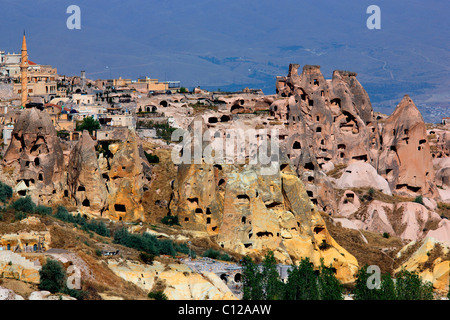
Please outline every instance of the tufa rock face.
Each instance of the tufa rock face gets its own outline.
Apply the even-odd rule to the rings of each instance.
[[[144,188],[151,173],[150,167],[141,148],[138,143],[137,138],[134,132],[130,132],[126,141],[109,146],[109,149],[112,154],[112,159],[109,159],[109,171],[107,184],[108,194],[107,202],[108,204],[109,217],[114,220],[127,221],[144,221],[144,209],[142,205],[142,199]]]
[[[37,203],[44,204],[50,204],[59,200],[65,187],[64,176],[64,158],[62,149],[54,127],[48,114],[46,111],[41,111],[35,108],[31,108],[23,111],[19,117],[13,130],[10,144],[4,156],[2,170],[2,180],[6,183],[12,186],[17,186],[15,189],[22,195],[30,195],[33,200]]]
[[[426,128],[422,117],[419,111],[409,96],[405,95],[391,116],[386,119],[382,133],[383,149],[381,150],[378,170],[387,180],[393,193],[409,196],[415,196],[421,194],[426,197],[435,198],[439,197],[436,187],[433,182],[435,175],[433,167],[429,144],[427,138]]]
[[[337,269],[338,277],[345,282],[351,281],[358,266],[356,259],[336,243],[328,232],[324,221],[315,207],[308,198],[304,185],[294,172],[288,170],[272,175],[259,175],[254,167],[241,168],[234,165],[192,165],[181,166],[174,184],[174,195],[170,206],[172,214],[178,216],[182,225],[191,230],[201,231],[216,238],[219,245],[225,249],[242,254],[262,254],[268,250],[274,251],[276,258],[285,263],[299,262],[302,257],[308,256],[316,266],[320,265],[320,258],[324,258],[325,265],[331,264]]]
[[[320,266],[320,259],[323,258],[326,265],[332,264],[337,271],[337,276],[344,282],[351,282],[358,267],[356,259],[344,249],[337,244],[328,232],[324,221],[319,212],[308,197],[306,189],[286,157],[281,153],[278,168],[274,171],[267,174],[261,174],[262,164],[215,163],[179,164],[177,177],[173,184],[173,194],[170,209],[172,215],[177,215],[182,226],[190,230],[200,231],[214,238],[222,248],[241,254],[260,255],[269,250],[273,250],[277,260],[286,263],[299,262],[302,257],[308,257],[316,266]],[[184,150],[191,146],[184,146]]]
[[[96,143],[91,137],[88,131],[84,130],[81,138],[72,150],[70,156],[67,174],[68,188],[71,196],[75,201],[77,206],[82,213],[90,213],[96,215],[102,212],[106,206],[107,192],[105,182],[101,175],[97,158],[97,154],[95,149]]]
[[[348,165],[353,162],[358,161],[367,162],[376,168],[378,160],[378,149],[380,144],[377,121],[374,117],[369,97],[356,78],[356,73],[335,70],[331,80],[326,80],[321,73],[319,66],[304,66],[302,73],[298,74],[298,65],[290,64],[288,77],[277,77],[277,89],[278,99],[273,102],[270,108],[271,113],[275,118],[285,122],[288,138],[285,143],[286,152],[309,191],[313,193],[312,198],[319,208],[326,212],[336,212],[336,202],[329,199],[334,199],[334,192],[329,180],[321,171],[328,172],[337,165]]]

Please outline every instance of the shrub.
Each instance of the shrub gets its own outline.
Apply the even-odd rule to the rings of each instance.
[[[414,200],[414,202],[424,205],[423,200],[423,199],[422,195],[417,196]]]
[[[220,251],[214,250],[216,249],[209,248],[203,253],[203,257],[207,257],[213,259],[219,259],[219,258],[221,255]]]
[[[323,240],[322,243],[320,243],[318,247],[319,247],[320,250],[326,250],[330,248],[332,246],[325,241],[327,240]]]
[[[161,241],[157,241],[159,253],[162,254],[169,255],[174,257],[176,254],[172,241],[168,240],[159,240]]]
[[[60,262],[51,259],[47,259],[46,263],[42,267],[40,271],[39,270],[40,278],[39,289],[49,291],[52,293],[60,292],[65,288],[66,274],[64,268]]]
[[[41,205],[38,205],[36,208],[35,212],[41,215],[51,215],[52,213],[52,208],[50,207],[45,206]]]
[[[178,216],[166,216],[162,218],[161,222],[164,224],[171,226],[176,225],[180,225]]]
[[[73,217],[64,206],[59,206],[55,214],[55,218],[67,222],[74,222],[74,218]]]
[[[27,197],[20,198],[12,203],[11,207],[15,209],[17,211],[21,211],[27,213],[34,213],[36,209],[36,206],[29,196],[25,196]]]
[[[383,233],[383,238],[387,238],[386,239],[390,238],[390,234],[386,232]]]
[[[143,252],[142,251],[139,255],[140,260],[146,264],[153,265],[154,255]]]
[[[148,298],[154,299],[157,300],[168,300],[168,297],[162,292],[164,291],[153,291],[148,293]]]
[[[11,198],[13,194],[13,190],[10,186],[0,182],[0,200],[1,202],[5,202]]]

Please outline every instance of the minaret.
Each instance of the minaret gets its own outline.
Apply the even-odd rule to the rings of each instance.
[[[28,96],[27,92],[28,90],[27,85],[28,81],[28,77],[27,73],[28,69],[28,60],[27,47],[26,43],[25,30],[24,32],[22,45],[21,54],[21,62],[20,66],[21,74],[21,104],[22,108],[25,107],[26,102],[27,104]]]

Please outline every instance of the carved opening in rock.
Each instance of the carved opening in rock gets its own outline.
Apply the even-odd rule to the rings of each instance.
[[[190,221],[189,220],[189,217],[185,217],[184,220],[186,222]]]
[[[333,99],[330,101],[332,106],[338,106],[340,109],[341,105],[341,100],[338,98],[334,98],[336,99]]]
[[[390,148],[390,151],[396,152],[397,151],[396,146],[392,145],[393,146],[390,146],[389,150]]]
[[[312,176],[308,176],[307,181],[311,183],[314,182],[314,177]]]
[[[322,128],[320,126],[316,128],[316,132],[318,133],[322,132]]]
[[[308,101],[308,105],[311,107],[313,107],[314,103],[315,102],[311,99],[309,100]]]
[[[340,158],[344,158],[345,157],[345,153],[343,152],[342,152],[339,154]]]
[[[206,222],[206,224],[211,224],[211,218],[209,217],[207,217]]]
[[[213,230],[211,231],[216,231],[218,227],[216,226],[215,226],[211,228]]]
[[[368,158],[368,156],[366,155],[362,155],[358,156],[355,156],[351,158],[355,160],[367,162]]]
[[[83,206],[86,207],[90,207],[90,201],[86,198],[82,203]]]
[[[393,175],[393,169],[388,169],[390,168],[386,169],[386,176],[388,177],[392,177]]]
[[[195,213],[202,214],[203,212],[204,211],[200,208],[196,208],[195,211]]]
[[[39,173],[38,175],[38,179],[39,181],[43,181],[43,177],[42,173]]]
[[[246,203],[249,203],[250,201],[250,199],[248,195],[244,194],[242,195],[238,195],[237,198],[242,204],[242,202]]]
[[[242,224],[245,224],[246,222],[246,218],[244,215],[241,219]]]
[[[266,208],[271,209],[281,205],[281,203],[276,201],[272,201],[274,202],[271,202],[267,204],[265,204]]]
[[[161,106],[165,108],[168,106],[168,102],[164,100],[163,99],[160,103],[160,107]]]
[[[68,197],[69,195],[69,194],[68,190],[64,190],[64,197]]]
[[[230,110],[232,113],[236,113],[240,111],[242,111],[245,109],[242,106],[238,105],[236,105],[236,104],[232,106]]]
[[[220,279],[226,283],[228,283],[228,275],[225,274],[221,274],[220,277]]]
[[[122,204],[114,204],[114,210],[118,212],[126,212],[126,206]]]
[[[421,139],[419,142],[419,144],[423,144],[427,142],[426,141],[425,139]]]
[[[344,144],[338,144],[338,149],[346,150],[344,149],[346,149],[346,145]]]
[[[227,122],[231,120],[231,117],[227,115],[223,115],[220,119],[221,122]]]
[[[196,203],[198,206],[198,198],[194,197],[196,198],[187,198],[188,201],[192,203]]]
[[[315,169],[315,167],[312,162],[307,162],[309,163],[306,163],[304,167],[306,170],[310,170],[314,171]]]
[[[314,205],[318,205],[318,200],[316,198],[312,198],[311,201]]]
[[[211,213],[211,212],[210,208],[206,208],[206,215],[210,215]]]
[[[21,190],[17,192],[19,193],[18,194],[21,196],[26,196],[27,192],[27,190]]]
[[[78,191],[86,191],[85,187],[81,185],[80,185],[77,190]]]
[[[225,180],[224,179],[220,179],[218,183],[218,185],[219,187],[224,185],[225,184]]]
[[[314,197],[313,191],[307,190],[307,193],[308,197],[311,197],[309,198]]]
[[[265,237],[273,237],[273,233],[268,231],[263,231],[259,232],[256,234],[258,238]]]
[[[299,141],[295,141],[292,148],[296,150],[297,150],[301,149],[301,145]]]
[[[315,86],[319,86],[319,82],[318,79],[313,79],[313,85]]]
[[[288,172],[290,169],[289,164],[284,163],[286,164],[281,164],[280,167],[280,171],[283,172]]]
[[[34,162],[35,166],[39,166],[40,162],[39,158],[37,156],[34,160]]]
[[[325,228],[321,226],[315,226],[313,230],[315,234],[320,234],[324,232]]]
[[[222,170],[222,166],[218,164],[216,164],[212,167],[219,169],[217,170]]]
[[[416,193],[420,191],[421,189],[421,187],[409,186],[411,185],[403,184],[397,184],[396,187],[397,190],[403,189],[407,189],[408,190]]]
[[[218,118],[216,117],[211,117],[209,118],[208,119],[208,123],[212,123],[210,124],[217,123],[218,122]]]
[[[236,273],[234,277],[234,280],[236,283],[241,282],[241,275],[240,273]]]

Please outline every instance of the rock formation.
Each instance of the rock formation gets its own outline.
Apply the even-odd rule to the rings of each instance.
[[[63,152],[53,124],[47,112],[34,108],[30,108],[24,110],[19,117],[13,129],[11,141],[3,159],[1,176],[1,180],[5,183],[12,186],[21,195],[29,195],[36,203],[48,205],[58,201],[61,197],[65,186],[64,172],[65,173]]]
[[[279,261],[286,263],[299,262],[302,257],[309,257],[316,266],[320,266],[320,259],[323,258],[326,265],[332,264],[337,271],[337,276],[344,282],[352,282],[357,266],[356,259],[336,243],[327,230],[325,223],[317,209],[308,197],[305,187],[285,156],[281,155],[278,166],[274,172],[261,173],[262,164],[212,163],[205,163],[203,158],[198,164],[192,163],[180,164],[176,180],[173,185],[174,193],[170,207],[172,215],[178,215],[181,225],[190,230],[201,231],[214,238],[222,248],[242,254],[262,254],[268,250],[272,250]],[[184,145],[183,150],[194,147],[190,145]],[[257,149],[261,151],[261,144]],[[247,161],[251,162],[251,156]]]
[[[84,130],[80,139],[71,152],[67,173],[68,189],[67,196],[70,191],[70,195],[75,201],[77,206],[82,213],[88,213],[97,215],[105,209],[107,197],[107,191],[104,179],[101,175],[97,158],[97,153],[95,149],[96,143],[91,137],[88,131]]]
[[[287,133],[289,137],[285,144],[286,152],[296,168],[298,173],[313,195],[312,198],[322,210],[330,213],[336,211],[336,203],[329,200],[334,198],[334,192],[329,180],[321,171],[329,171],[338,165],[347,165],[355,161],[366,161],[376,168],[378,159],[379,138],[377,121],[374,117],[369,97],[356,78],[356,73],[335,70],[331,80],[326,80],[320,71],[320,67],[307,65],[303,67],[302,74],[298,74],[299,65],[291,64],[289,68],[289,73],[287,77],[278,77],[276,86],[279,99],[274,101],[270,107],[271,113],[275,118],[284,121],[287,126]],[[308,170],[312,172],[306,174]]]
[[[142,196],[147,183],[147,180],[151,178],[151,168],[143,153],[142,147],[139,146],[135,133],[130,132],[126,141],[109,145],[109,150],[112,158],[108,159],[109,171],[106,177],[108,194],[107,200],[108,210],[108,217],[114,220],[125,221],[144,221],[144,209],[142,205]]]
[[[391,191],[388,184],[386,180],[379,175],[378,174],[375,168],[373,168],[370,164],[363,162],[359,161],[354,163],[353,163],[347,167],[342,175],[336,182],[336,186],[341,189],[352,188],[360,188],[369,187],[374,189],[379,190],[388,195],[391,195]]]
[[[420,194],[427,197],[438,198],[439,196],[437,189],[433,182],[435,175],[432,162],[432,158],[426,132],[424,121],[419,111],[409,96],[405,95],[392,114],[385,121],[381,137],[383,148],[380,153],[378,171],[381,175],[387,179],[393,193],[411,196],[416,196]]]
[[[427,237],[420,241],[413,241],[403,248],[397,255],[398,258],[408,257],[396,271],[397,272],[404,268],[409,271],[416,271],[424,281],[430,281],[433,285],[434,288],[443,293],[447,293],[449,289],[450,255],[450,245],[438,241],[430,237]],[[408,256],[408,251],[416,247],[418,247],[412,254]]]

